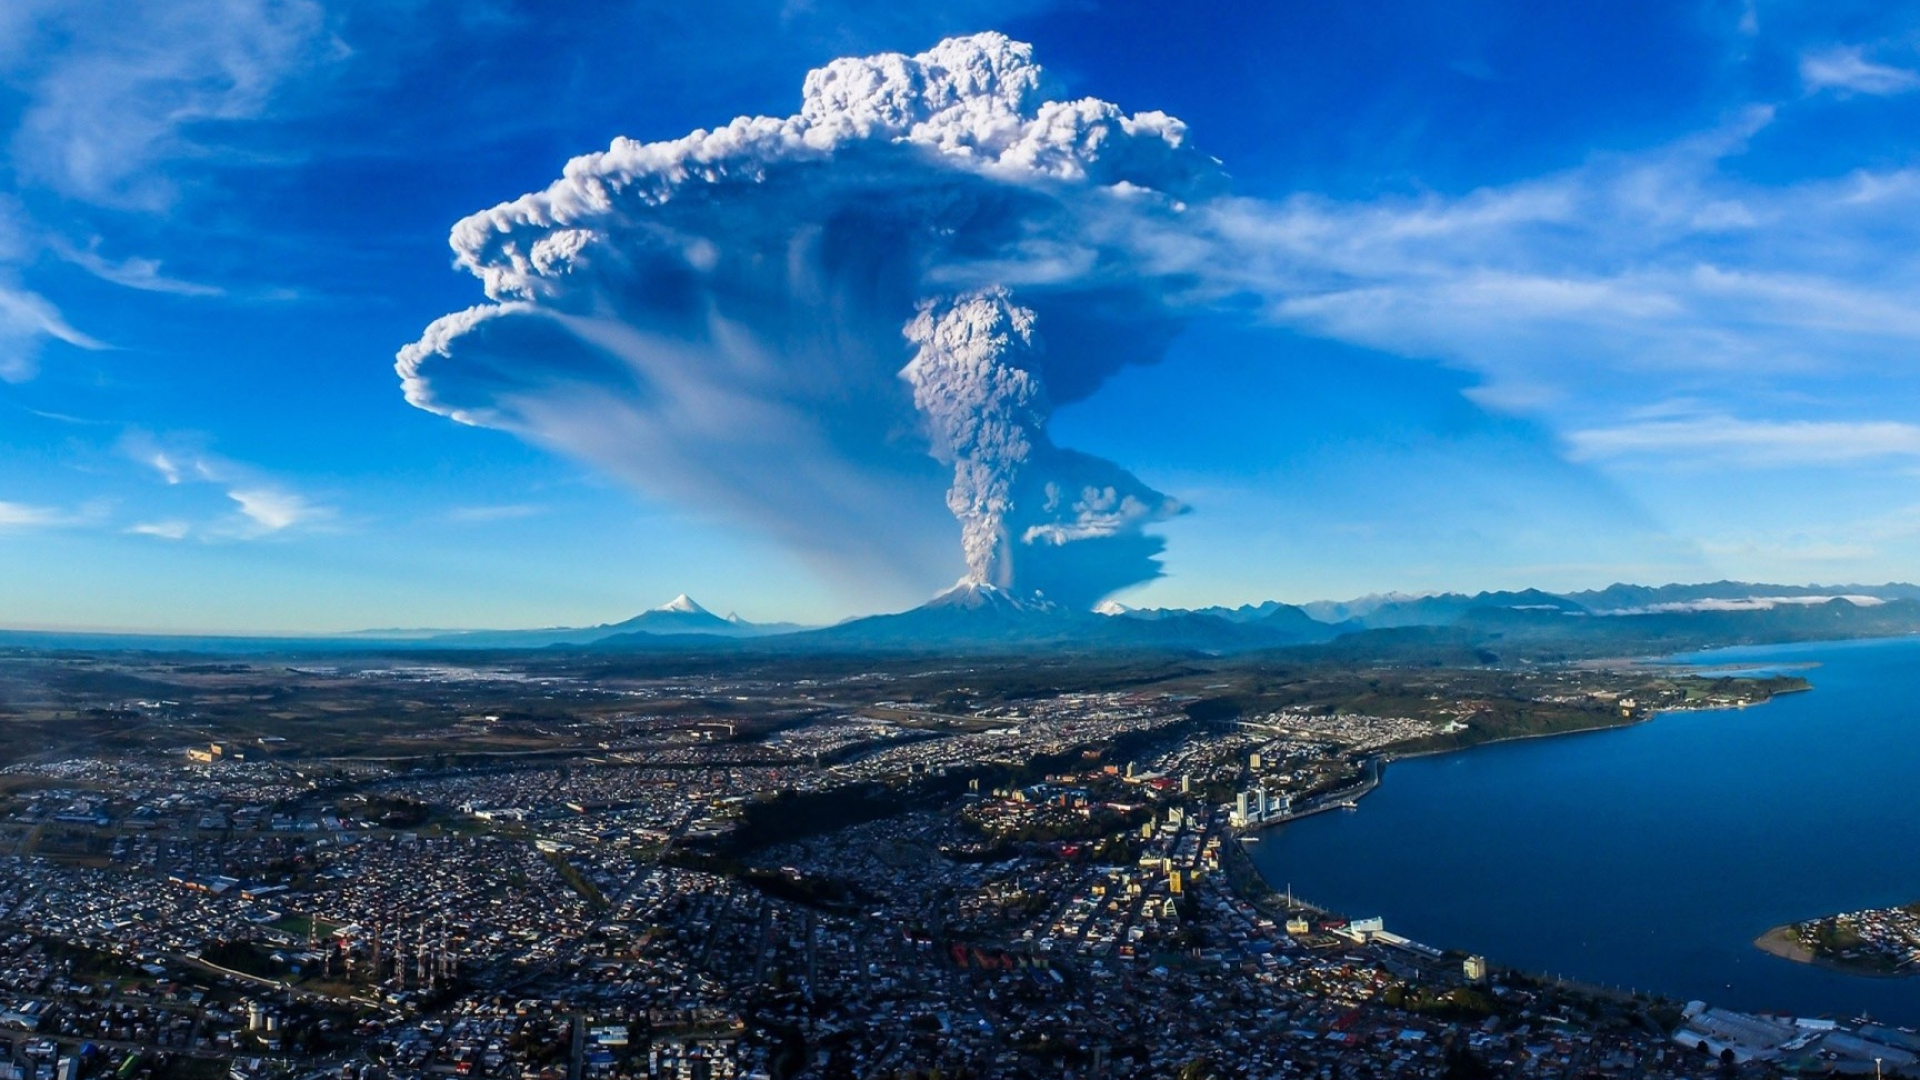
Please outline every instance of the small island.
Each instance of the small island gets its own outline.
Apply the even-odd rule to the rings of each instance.
[[[1773,928],[1756,940],[1755,945],[1770,954],[1803,963],[1809,963],[1853,974],[1880,977],[1898,977],[1920,974],[1920,901],[1909,905],[1856,911],[1797,922]]]

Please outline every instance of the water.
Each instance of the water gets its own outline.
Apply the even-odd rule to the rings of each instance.
[[[1816,687],[1750,709],[1668,714],[1634,727],[1486,746],[1450,755],[1395,762],[1357,811],[1327,813],[1265,832],[1249,850],[1269,883],[1354,917],[1382,915],[1388,928],[1432,946],[1480,952],[1500,964],[1738,1008],[1840,1016],[1865,1015],[1920,1026],[1920,978],[1870,980],[1763,954],[1751,941],[1772,926],[1822,914],[1920,901],[1920,637],[1885,641],[1734,649],[1682,658],[1720,670],[1794,669]]]

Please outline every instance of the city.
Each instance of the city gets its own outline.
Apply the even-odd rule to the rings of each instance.
[[[1723,1049],[1763,1076],[1782,1055],[1666,1000],[1548,979],[1395,934],[1364,912],[1330,913],[1259,880],[1241,845],[1261,828],[1362,796],[1393,753],[1460,737],[1517,702],[1562,709],[1549,723],[1568,730],[1643,719],[1651,710],[1755,703],[1794,683],[1696,677],[1660,669],[1549,669],[1527,675],[1374,670],[1362,696],[1421,703],[1416,716],[1355,712],[1350,674],[1312,668],[1250,686],[1234,667],[1149,676],[1141,689],[1031,691],[1026,665],[929,668],[894,660],[827,678],[784,678],[753,670],[696,676],[583,678],[578,660],[396,666],[245,661],[219,665],[21,656],[7,662],[12,681],[53,687],[37,705],[53,717],[102,710],[122,717],[118,749],[101,753],[83,730],[41,753],[16,743],[0,803],[0,1021],[16,1080],[58,1080],[110,1070],[123,1077],[466,1076],[511,1078],[989,1076],[1659,1076],[1719,1075]],[[1888,1029],[1874,1042],[1837,1030],[1798,1060],[1867,1061],[1843,1036],[1896,1063],[1914,1038]],[[237,704],[265,685],[284,685],[276,736],[232,737],[258,721]],[[363,707],[371,730],[348,752],[334,741]],[[421,728],[372,718],[404,698]],[[118,685],[154,696],[108,700],[76,687]],[[1054,670],[1060,684],[1111,677]],[[1290,703],[1242,712],[1237,700]]]
[[[1109,0],[0,0],[0,1080],[1920,1080],[1920,364],[1920,5],[1868,0],[1425,0],[1174,4]]]

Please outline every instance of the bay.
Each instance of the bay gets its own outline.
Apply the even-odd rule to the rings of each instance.
[[[1381,916],[1389,929],[1430,945],[1481,953],[1497,964],[1741,1009],[1849,1017],[1863,1014],[1897,1024],[1920,1025],[1920,978],[1869,980],[1763,954],[1751,942],[1772,926],[1824,914],[1920,901],[1920,637],[1891,640],[1729,649],[1675,659],[1716,669],[1795,669],[1815,686],[1748,709],[1669,713],[1627,728],[1483,746],[1454,754],[1394,762],[1357,811],[1324,814],[1266,831],[1248,850],[1268,883],[1352,917]]]

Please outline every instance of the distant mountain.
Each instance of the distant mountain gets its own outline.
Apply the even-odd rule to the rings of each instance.
[[[1445,629],[1468,632],[1485,648],[1503,656],[1523,655],[1549,659],[1560,656],[1645,655],[1727,646],[1894,636],[1920,633],[1920,600],[1899,599],[1862,602],[1833,597],[1812,602],[1670,610],[1636,611],[1568,618],[1566,613],[1535,609],[1483,608]]]
[[[1072,648],[1147,649],[1213,653],[1234,652],[1327,641],[1340,631],[1315,621],[1298,608],[1271,602],[1241,609],[1170,609],[1134,610],[1116,603],[1104,603],[1091,612],[1073,611],[1038,596],[1021,596],[990,585],[963,582],[919,607],[902,613],[867,617],[793,637],[792,642],[823,646],[879,648],[953,646],[980,648],[1017,645]]]
[[[613,625],[609,628],[619,633],[638,632],[670,634],[700,633],[730,635],[741,633],[744,623],[734,623],[712,613],[683,593],[667,603],[624,621]]]
[[[1346,601],[1312,601],[1299,606],[1316,620],[1330,624],[1338,624],[1356,621],[1387,605],[1421,599],[1425,594],[1391,593],[1374,594]]]
[[[1403,658],[1433,647],[1448,661],[1493,662],[1503,656],[1523,655],[1534,658],[1685,649],[1712,645],[1901,633],[1920,630],[1920,600],[1896,600],[1913,586],[1848,587],[1844,591],[1762,585],[1669,586],[1656,588],[1622,586],[1571,596],[1534,589],[1412,596],[1401,593],[1322,607],[1329,615],[1336,606],[1352,613],[1338,624],[1315,618],[1308,608],[1271,601],[1234,607],[1136,609],[1106,601],[1091,611],[1073,611],[1037,595],[1021,595],[989,585],[963,582],[913,610],[849,620],[829,628],[760,637],[764,647],[781,651],[943,649],[997,651],[1010,649],[1163,650],[1215,654],[1307,649],[1315,655],[1359,655],[1382,649],[1381,659]],[[691,647],[702,639],[663,635],[684,624],[650,613],[621,627],[650,631],[606,638],[604,648]]]
[[[1068,641],[1092,635],[1106,619],[1090,612],[1072,612],[1039,596],[1019,596],[992,585],[964,581],[918,607],[904,612],[856,618],[830,627],[791,636],[799,643],[840,647],[971,646]]]
[[[1343,632],[1343,628],[1334,627],[1315,619],[1300,607],[1269,600],[1237,607],[1214,606],[1196,609],[1133,609],[1108,601],[1094,609],[1096,613],[1127,621],[1167,624],[1154,633],[1136,632],[1134,636],[1172,638],[1181,636],[1175,627],[1186,628],[1197,645],[1204,641],[1210,649],[1229,643],[1240,648],[1264,647],[1268,645],[1326,641]]]
[[[1900,600],[1920,600],[1920,586],[1903,583],[1879,585],[1790,586],[1724,581],[1703,584],[1650,586],[1615,584],[1600,590],[1567,594],[1567,598],[1599,614],[1692,610],[1732,610],[1778,606],[1784,603],[1820,603],[1836,597],[1885,601]]]
[[[758,637],[791,633],[811,629],[807,624],[788,622],[756,623],[744,619],[737,614],[731,612],[724,618],[733,628],[736,636]]]
[[[1384,600],[1363,613],[1350,617],[1344,624],[1354,629],[1379,629],[1420,626],[1451,626],[1475,611],[1486,609],[1513,609],[1585,614],[1588,609],[1573,600],[1538,590],[1529,589],[1517,592],[1484,592],[1472,595],[1452,593]]]
[[[636,635],[683,638],[690,635],[727,638],[759,637],[793,632],[804,628],[789,623],[755,624],[731,615],[722,619],[682,593],[669,602],[617,623],[603,624],[592,627],[494,631],[460,631],[417,639],[427,645],[463,648],[531,648],[590,645],[612,638],[624,639]]]
[[[1303,608],[1296,606],[1269,602],[1271,609],[1256,619],[1248,620],[1245,625],[1256,628],[1267,635],[1285,635],[1304,641],[1327,641],[1344,632],[1341,627],[1331,626],[1316,619]]]
[[[1661,654],[1719,646],[1920,634],[1920,585],[1795,586],[1723,581],[1703,584],[1628,585],[1561,595],[1537,590],[1378,596],[1297,606],[1271,601],[1234,607],[1135,609],[1109,601],[1090,611],[1071,610],[1044,598],[966,582],[909,611],[852,619],[826,629],[751,623],[734,615],[718,616],[684,595],[618,623],[579,628],[490,631],[375,631],[327,637],[192,636],[0,630],[0,647],[226,653],[572,648],[604,650],[750,650],[769,653],[947,650],[986,652],[1144,650],[1213,654],[1273,652],[1276,659],[1362,660],[1378,663],[1474,663]]]
[[[1191,615],[1204,615],[1239,624],[1255,623],[1279,613],[1288,611],[1306,614],[1303,609],[1275,601],[1270,600],[1255,604],[1248,604],[1235,607],[1215,606],[1193,609],[1163,608],[1130,608],[1112,601],[1105,601],[1094,609],[1096,613],[1108,615],[1124,615],[1135,619],[1154,620]]]

